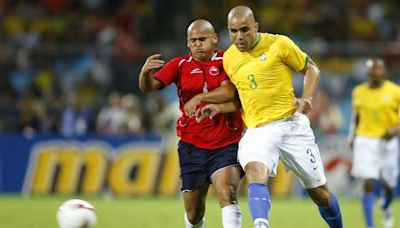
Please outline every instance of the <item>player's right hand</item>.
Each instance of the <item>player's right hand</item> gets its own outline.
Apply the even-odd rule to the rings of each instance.
[[[391,140],[392,138],[396,136],[396,132],[397,128],[390,128],[392,129],[388,129],[382,137],[383,139],[387,141],[387,140]]]
[[[200,123],[202,119],[207,118],[212,119],[221,112],[221,107],[217,104],[207,104],[196,111],[195,115],[196,119],[196,122]]]
[[[161,60],[161,54],[156,54],[149,56],[144,64],[142,68],[142,73],[144,74],[148,74],[151,70],[156,69],[162,67],[165,63],[165,61]]]

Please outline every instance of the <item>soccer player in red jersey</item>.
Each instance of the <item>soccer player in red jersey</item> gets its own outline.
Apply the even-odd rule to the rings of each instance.
[[[238,143],[242,135],[243,125],[239,112],[227,114],[221,114],[211,119],[198,120],[194,117],[188,117],[185,113],[184,106],[190,100],[200,107],[208,103],[219,103],[231,100],[236,94],[234,86],[230,83],[222,65],[223,51],[213,51],[218,39],[211,23],[201,19],[191,23],[187,30],[187,45],[190,50],[189,54],[174,58],[165,64],[160,54],[149,56],[142,68],[139,78],[139,87],[144,93],[159,90],[173,83],[177,85],[180,105],[182,115],[177,122],[177,134],[181,138],[178,145],[181,185],[186,213],[184,219],[187,228],[192,227],[205,227],[204,215],[206,198],[210,183],[213,184],[220,205],[222,209],[222,222],[224,228],[241,228],[242,213],[236,198],[236,189],[243,173],[237,160]],[[152,70],[163,67],[153,75]],[[228,95],[224,93],[225,89],[232,91]],[[223,93],[219,93],[220,89]]]

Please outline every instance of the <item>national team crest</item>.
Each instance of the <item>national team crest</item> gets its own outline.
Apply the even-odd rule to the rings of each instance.
[[[218,68],[214,66],[211,66],[209,70],[209,74],[213,76],[216,76],[220,74],[218,73],[220,73]]]
[[[384,95],[383,98],[383,99],[385,102],[389,100],[389,96],[388,95]]]
[[[261,62],[262,61],[264,61],[268,58],[267,57],[266,53],[263,53],[260,57]]]

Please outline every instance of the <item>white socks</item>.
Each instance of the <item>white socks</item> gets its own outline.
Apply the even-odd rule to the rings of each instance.
[[[184,215],[184,219],[186,227],[187,228],[204,228],[205,226],[205,218],[203,217],[201,221],[197,224],[195,225],[191,224],[187,217],[187,216],[186,212]]]
[[[239,205],[237,204],[232,204],[222,208],[222,223],[224,228],[241,228],[242,226],[242,212]],[[205,226],[205,218],[203,217],[201,221],[198,224],[194,225],[190,223],[187,217],[187,215],[185,212],[184,219],[186,227],[187,228],[204,228]]]
[[[258,218],[254,220],[254,228],[268,228],[269,226],[268,220],[262,218]]]
[[[242,213],[239,205],[237,204],[232,204],[222,208],[222,223],[224,228],[241,228],[242,226]]]

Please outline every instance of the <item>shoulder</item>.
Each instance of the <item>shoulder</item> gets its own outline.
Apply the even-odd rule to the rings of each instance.
[[[363,92],[367,90],[368,89],[368,85],[367,83],[363,83],[361,84],[360,84],[354,87],[353,92],[353,94],[358,94]]]
[[[219,57],[223,57],[224,53],[224,51],[222,50],[217,50],[216,52],[216,56]]]
[[[183,63],[187,62],[191,62],[192,57],[191,56],[190,54],[186,54],[186,55],[179,56],[174,58],[169,61],[169,63],[174,64],[172,65],[177,65],[178,67],[182,65]]]
[[[232,43],[226,51],[225,51],[223,56],[225,57],[223,58],[228,58],[233,55],[238,51],[235,45],[233,44]]]
[[[278,45],[289,46],[294,45],[295,43],[291,38],[285,35],[279,34],[274,34],[276,35],[271,34],[271,38],[275,38],[274,39]]]
[[[211,60],[214,61],[218,61],[222,60],[224,55],[224,51],[221,50],[217,50],[213,56]]]
[[[231,62],[236,58],[237,58],[237,56],[238,52],[239,52],[234,44],[232,44],[223,54],[223,59],[224,65]]]
[[[399,85],[394,82],[389,80],[385,80],[384,83],[384,85],[390,87],[398,89],[400,88],[400,85]]]
[[[284,35],[279,34],[267,33],[260,33],[261,35],[261,39],[267,40],[272,41],[270,40],[274,41],[282,37]]]
[[[399,85],[394,82],[389,80],[385,80],[383,85],[383,89],[384,91],[388,91],[389,93],[396,94],[400,96],[400,85]]]

